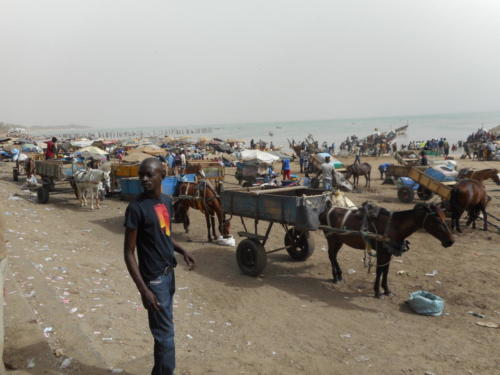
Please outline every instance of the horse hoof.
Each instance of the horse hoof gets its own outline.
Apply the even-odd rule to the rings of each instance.
[[[383,298],[383,296],[379,294],[375,294],[374,297],[374,298],[381,299]]]
[[[390,291],[385,291],[384,294],[386,296],[393,296],[394,294]]]

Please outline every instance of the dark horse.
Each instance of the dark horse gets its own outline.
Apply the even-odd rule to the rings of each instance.
[[[467,211],[469,216],[466,225],[472,224],[472,226],[475,230],[475,221],[479,215],[479,211],[482,211],[484,223],[483,229],[487,232],[487,218],[486,207],[490,199],[487,194],[484,186],[480,181],[472,179],[466,179],[457,182],[452,189],[450,196],[449,207],[452,215],[451,226],[453,231],[454,227],[458,232],[462,232],[459,225],[460,218],[464,211]]]
[[[355,163],[347,167],[346,170],[345,178],[348,179],[353,175],[353,186],[358,188],[359,178],[360,176],[364,176],[366,181],[365,187],[371,186],[370,182],[371,178],[370,179],[371,171],[371,165],[365,162],[366,163]]]
[[[418,230],[422,228],[440,241],[443,247],[450,247],[454,242],[451,232],[445,221],[444,212],[436,205],[419,203],[411,210],[396,212],[392,213],[380,207],[379,212],[371,213],[365,211],[365,205],[361,208],[353,210],[338,207],[328,208],[320,215],[320,223],[329,227],[346,229],[354,232],[348,233],[324,231],[328,244],[328,251],[331,264],[334,284],[342,280],[342,272],[337,259],[337,254],[344,243],[355,249],[367,249],[367,244],[376,251],[377,257],[376,279],[374,285],[375,297],[380,298],[380,281],[382,275],[382,286],[385,295],[390,295],[387,278],[392,255],[400,255],[408,249],[408,243],[405,239]],[[369,232],[379,234],[375,236],[362,236],[359,232],[362,228]]]
[[[176,195],[178,198],[174,205],[174,216],[177,222],[183,222],[185,233],[188,233],[190,222],[188,214],[189,208],[200,210],[205,216],[208,234],[208,241],[212,242],[211,229],[215,240],[217,238],[215,226],[215,216],[217,216],[219,224],[219,232],[224,236],[230,235],[230,221],[225,219],[221,201],[212,185],[204,180],[197,183],[183,182],[178,185]]]

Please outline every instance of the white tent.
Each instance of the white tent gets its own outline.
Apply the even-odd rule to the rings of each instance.
[[[238,160],[239,160],[253,164],[266,164],[270,165],[274,162],[280,160],[280,158],[267,152],[265,152],[258,150],[244,150],[235,154]]]
[[[94,141],[86,139],[78,139],[80,140],[75,140],[71,141],[71,144],[72,146],[81,148],[84,147],[91,146]]]
[[[84,157],[87,158],[91,157],[99,159],[100,158],[102,158],[109,153],[97,147],[93,146],[88,146],[78,150],[75,154],[80,154]]]

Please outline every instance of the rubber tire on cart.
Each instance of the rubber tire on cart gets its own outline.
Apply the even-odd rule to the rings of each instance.
[[[13,168],[13,181],[17,182],[19,179],[19,172],[18,168]]]
[[[255,277],[260,275],[266,266],[267,260],[267,255],[264,248],[261,243],[254,240],[249,239],[245,239],[240,242],[237,248],[236,253],[237,262],[240,269],[246,275]]]
[[[433,192],[428,189],[424,187],[420,186],[417,191],[417,194],[419,198],[425,201],[431,199],[433,195]]]
[[[290,228],[286,233],[284,239],[285,246],[294,246],[286,249],[291,259],[298,261],[304,261],[312,255],[314,251],[314,241],[312,237],[308,231],[301,231],[294,228]]]
[[[398,189],[398,198],[401,202],[405,203],[409,203],[413,202],[414,198],[414,191],[409,187],[402,187]]]
[[[46,204],[48,202],[49,198],[49,187],[46,185],[42,185],[37,191],[37,201],[42,204]]]

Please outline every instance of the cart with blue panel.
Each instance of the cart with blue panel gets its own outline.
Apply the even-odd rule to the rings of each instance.
[[[453,177],[447,176],[434,169],[426,167],[398,166],[389,166],[389,172],[392,177],[399,177],[396,181],[396,185],[398,189],[398,199],[404,203],[409,203],[413,202],[416,193],[421,200],[429,200],[435,193],[444,200],[449,200],[452,186],[457,182]]]
[[[319,229],[319,215],[325,208],[329,193],[316,189],[309,189],[302,186],[290,187],[263,190],[259,189],[227,190],[222,193],[221,197],[224,213],[233,216],[239,216],[244,230],[237,234],[244,238],[237,246],[236,255],[238,266],[243,273],[250,276],[259,276],[267,265],[267,255],[282,250],[286,250],[292,259],[298,261],[304,261],[311,256],[314,250],[314,241],[309,232]],[[283,247],[266,251],[265,246],[268,240],[274,223],[281,225],[285,231]],[[267,222],[267,228],[264,235],[259,234],[258,226],[260,221]],[[253,220],[253,229],[247,225],[245,218]]]

